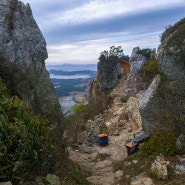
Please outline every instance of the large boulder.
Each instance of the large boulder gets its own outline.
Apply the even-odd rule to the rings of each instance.
[[[168,173],[167,166],[169,165],[169,161],[165,161],[163,156],[157,156],[155,161],[152,164],[151,170],[156,174],[157,174],[158,178],[161,179],[165,180],[168,179]]]
[[[25,5],[21,2],[17,0],[1,0],[0,3],[0,71],[0,75],[4,82],[11,90],[12,94],[17,95],[31,105],[36,113],[45,117],[49,123],[51,125],[58,130],[60,135],[62,135],[63,129],[63,116],[61,112],[61,108],[58,99],[55,94],[54,89],[45,66],[45,59],[48,57],[46,47],[46,42],[38,26],[33,17],[31,9],[29,4]]]

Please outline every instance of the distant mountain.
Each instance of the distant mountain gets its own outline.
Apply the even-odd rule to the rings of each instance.
[[[57,70],[50,69],[52,70],[49,70],[50,75],[51,74],[58,75],[75,75],[80,74],[78,75],[85,74],[92,74],[92,75],[96,73],[96,71],[89,70],[85,70],[75,71],[77,70],[73,71],[69,71]]]
[[[69,96],[73,94],[75,92],[86,92],[89,81],[94,79],[96,75],[96,71],[97,65],[95,64],[85,64],[87,65],[79,64],[64,64],[60,65],[47,65],[46,67],[50,75],[51,80],[54,86],[55,90],[56,93],[59,98]]]
[[[55,70],[70,71],[85,71],[83,70],[97,71],[97,64],[60,64],[58,65],[46,65],[46,69],[49,71],[50,70]]]

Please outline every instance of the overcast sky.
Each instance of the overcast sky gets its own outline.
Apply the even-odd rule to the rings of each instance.
[[[139,46],[141,48],[157,48],[160,42],[160,36],[167,26],[172,25],[176,22],[185,17],[185,0],[105,0],[21,0],[22,2],[30,4],[34,17],[42,32],[47,42],[48,58],[45,64],[71,63],[75,64],[76,63],[97,63],[101,51],[105,50],[109,50],[110,46],[122,46],[125,55],[130,55],[133,47]]]

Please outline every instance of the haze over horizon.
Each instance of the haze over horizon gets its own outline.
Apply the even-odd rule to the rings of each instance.
[[[109,50],[110,46],[122,46],[125,55],[130,55],[133,47],[139,46],[141,48],[157,48],[160,42],[160,35],[164,32],[166,27],[175,23],[185,17],[185,0],[166,0],[163,2],[160,0],[151,1],[143,0],[90,0],[44,0],[46,1],[38,0],[21,0],[22,2],[30,4],[34,17],[45,38],[47,43],[48,57],[45,64],[61,64],[65,63],[78,64],[96,64],[98,61],[98,57],[103,50]]]

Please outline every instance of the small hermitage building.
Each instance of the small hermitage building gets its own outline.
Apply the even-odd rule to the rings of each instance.
[[[129,57],[124,55],[121,57],[120,56],[120,61],[119,59],[120,65],[122,68],[125,76],[128,76],[129,72],[130,74],[130,70]]]

